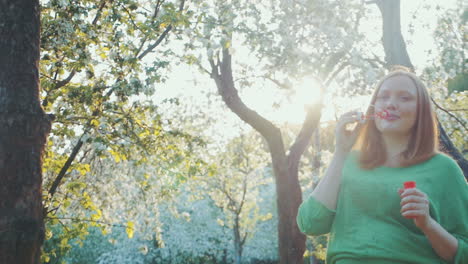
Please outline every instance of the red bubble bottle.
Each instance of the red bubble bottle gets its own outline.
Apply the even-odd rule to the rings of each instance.
[[[416,182],[414,181],[407,181],[402,185],[404,185],[404,189],[407,189],[416,188]],[[408,216],[405,218],[416,218],[413,216]]]
[[[405,182],[404,183],[404,189],[407,189],[416,188],[416,182],[412,181],[407,181]]]

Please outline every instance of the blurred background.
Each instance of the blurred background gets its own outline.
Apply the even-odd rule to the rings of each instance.
[[[368,1],[356,0],[151,0],[41,0],[42,27],[40,72],[42,105],[45,111],[56,116],[48,142],[43,167],[44,175],[43,192],[47,229],[42,258],[42,263],[172,263],[241,263],[262,264],[283,262],[291,247],[277,242],[287,240],[304,246],[304,251],[294,253],[306,263],[324,263],[327,236],[302,239],[288,226],[295,221],[295,214],[284,209],[284,204],[297,208],[299,197],[307,197],[324,172],[334,150],[334,129],[337,118],[346,111],[356,110],[365,111],[378,80],[396,63],[413,70],[428,87],[441,125],[456,149],[466,159],[468,152],[467,118],[468,114],[467,28],[468,10],[465,0]],[[280,238],[277,230],[286,230],[290,236]]]

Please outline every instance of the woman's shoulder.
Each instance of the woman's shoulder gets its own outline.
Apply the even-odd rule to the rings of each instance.
[[[442,152],[438,152],[434,154],[429,161],[430,162],[435,163],[435,164],[453,169],[457,167],[459,168],[459,167],[456,161],[450,156]]]
[[[442,171],[446,175],[450,177],[444,177],[444,179],[457,184],[465,183],[466,185],[466,180],[464,176],[463,172],[457,162],[450,156],[441,152],[437,152],[429,161],[430,167],[434,168],[434,171]]]

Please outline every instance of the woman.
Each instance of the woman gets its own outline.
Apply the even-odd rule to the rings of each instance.
[[[309,198],[302,203],[298,212],[297,221],[300,231],[308,235],[318,235],[330,233],[327,254],[327,264],[338,264],[371,263],[377,264],[396,263],[447,263],[468,264],[468,186],[460,168],[453,159],[437,151],[438,147],[437,128],[428,93],[421,81],[412,73],[400,69],[385,76],[376,89],[366,115],[376,118],[366,120],[363,124],[359,122],[361,115],[355,112],[350,112],[343,115],[338,122],[336,130],[336,147],[332,161],[324,176]],[[416,181],[416,188],[406,189],[401,188],[406,181]],[[358,121],[354,130],[348,131],[345,126]]]

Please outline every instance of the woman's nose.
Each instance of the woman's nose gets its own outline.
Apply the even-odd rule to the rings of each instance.
[[[397,101],[396,103],[395,99],[390,98],[386,103],[386,109],[390,109],[393,110],[397,108]]]

